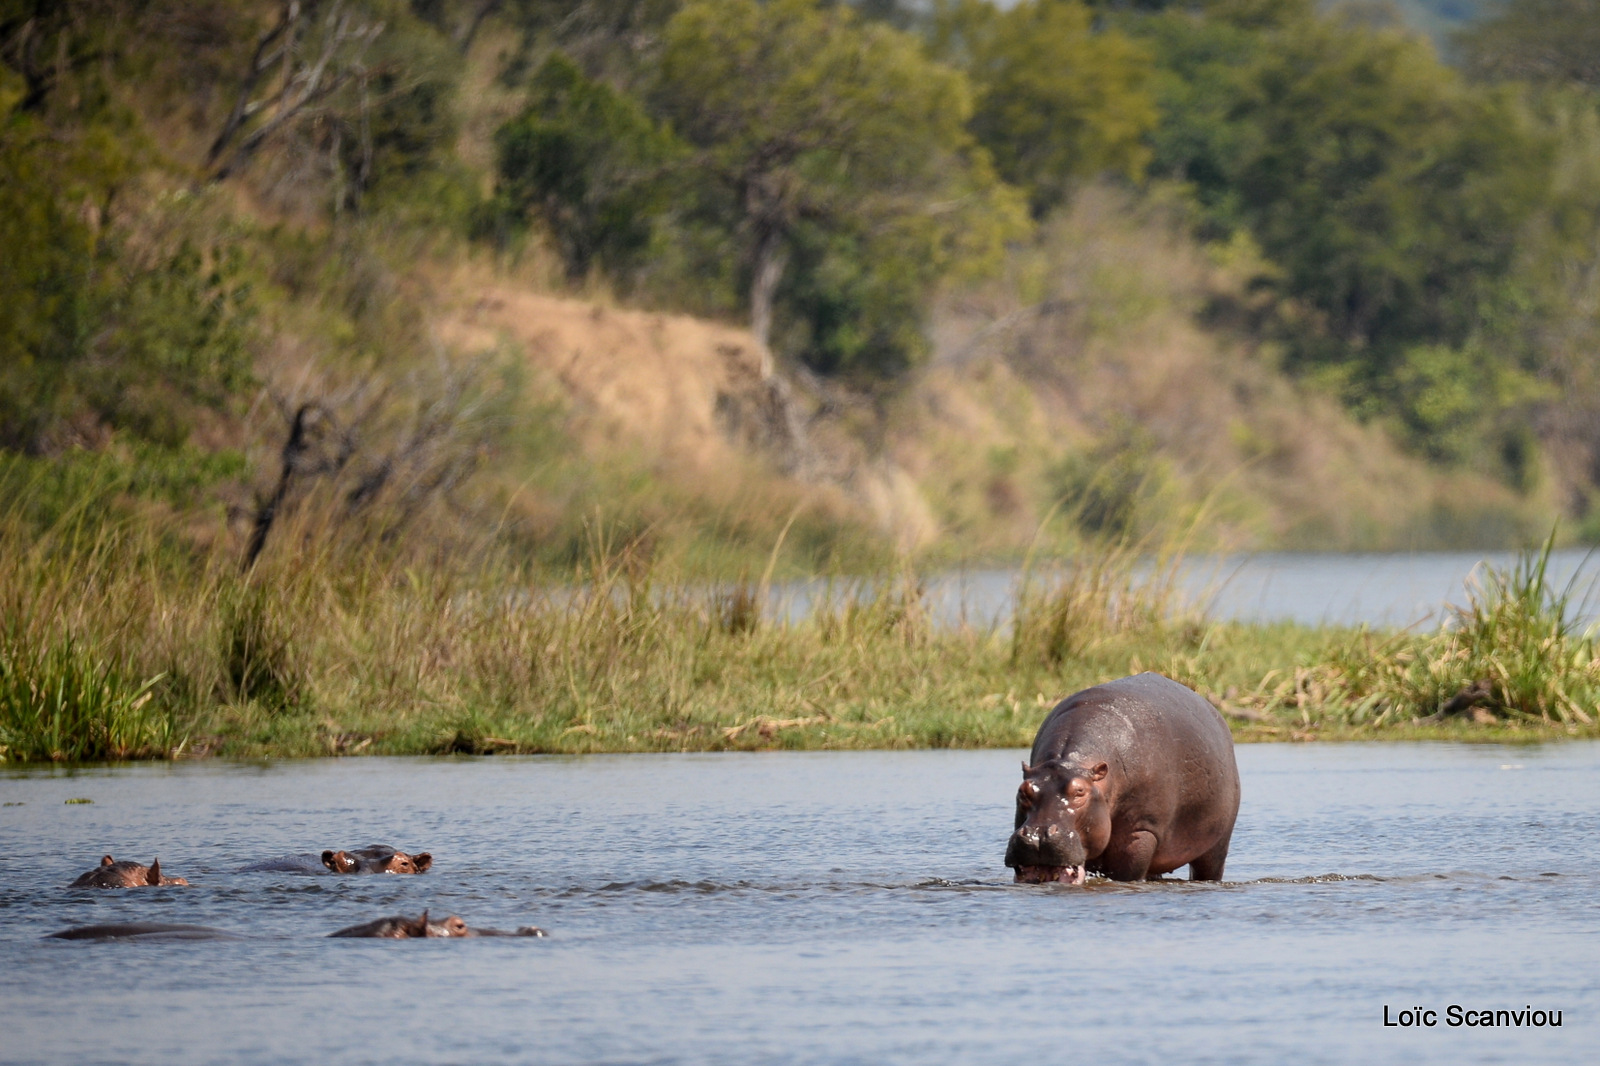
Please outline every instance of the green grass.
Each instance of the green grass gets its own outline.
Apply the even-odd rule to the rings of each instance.
[[[42,536],[16,521],[0,528],[0,760],[22,762],[153,757],[967,747],[1025,746],[1057,699],[1087,685],[1151,668],[1187,683],[1222,708],[1241,739],[1508,739],[1595,735],[1596,670],[1593,642],[1573,629],[1568,599],[1544,586],[1543,556],[1528,557],[1512,574],[1488,573],[1482,591],[1448,628],[1425,635],[1214,622],[1173,598],[1170,566],[1150,570],[1132,550],[1106,549],[1059,568],[1032,567],[1020,592],[1015,627],[1001,630],[933,625],[916,572],[835,581],[803,620],[773,622],[764,582],[717,586],[662,572],[637,553],[599,551],[564,583],[541,581],[487,551],[470,567],[351,545],[304,523],[288,530],[246,576],[229,550],[181,551],[146,526],[76,523]],[[1483,677],[1490,683],[1478,715],[1437,716],[1442,700]]]
[[[172,718],[151,705],[159,675],[140,681],[84,651],[70,637],[42,648],[0,638],[0,761],[80,761],[164,757],[177,752]]]

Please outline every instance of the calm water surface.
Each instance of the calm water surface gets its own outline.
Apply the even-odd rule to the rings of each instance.
[[[1450,605],[1466,605],[1471,585],[1482,581],[1485,565],[1509,572],[1517,562],[1516,552],[1428,552],[1424,553],[1258,553],[1249,555],[1193,556],[1179,574],[1178,588],[1184,596],[1216,618],[1245,621],[1294,621],[1310,624],[1405,626],[1438,622]],[[929,580],[926,590],[933,616],[946,624],[1003,625],[1009,621],[1020,574],[1016,569],[992,569],[952,573]],[[1600,560],[1584,549],[1568,549],[1551,554],[1546,577],[1554,590],[1569,589],[1572,616],[1591,623],[1600,618]],[[825,587],[817,583],[788,586],[784,609],[791,616],[802,614]],[[1040,579],[1049,581],[1049,569],[1039,569]]]
[[[1534,748],[1435,745],[1241,746],[1244,801],[1225,885],[1012,886],[1000,865],[1020,752],[837,753],[221,763],[0,775],[0,1051],[3,1062],[921,1063],[1118,1062],[1554,1062],[1587,1060],[1600,1033],[1600,873],[1600,744]],[[421,877],[355,877],[232,872],[254,859],[379,841],[434,854],[434,869]],[[485,926],[543,925],[547,940],[358,941],[323,938],[345,924],[426,907]],[[1382,1009],[1469,1007],[1562,1009],[1560,1030],[1385,1029]],[[248,935],[244,940],[158,943],[46,941],[40,935],[76,923],[145,919],[213,925]],[[190,878],[192,888],[95,891],[63,887],[108,850]]]

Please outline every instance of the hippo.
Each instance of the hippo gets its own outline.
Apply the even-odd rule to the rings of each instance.
[[[177,939],[186,940],[239,939],[235,935],[223,930],[197,925],[155,922],[123,922],[72,927],[48,935],[47,938],[73,940],[142,939]]]
[[[1240,785],[1230,733],[1219,712],[1191,689],[1158,674],[1144,673],[1085,689],[1057,703],[1040,727],[1018,792],[1015,825],[1004,860],[1019,883],[1083,883],[1090,872],[1120,881],[1152,879],[1188,864],[1191,880],[1221,880],[1240,800]]]
[[[514,932],[482,928],[476,929],[468,927],[464,920],[454,915],[439,921],[430,920],[426,910],[415,919],[397,915],[378,919],[359,925],[348,927],[329,934],[329,937],[374,938],[493,937],[545,937],[545,932],[537,927],[529,926],[521,927]]]
[[[312,853],[289,855],[253,863],[241,867],[235,872],[244,873],[272,872],[318,874],[330,871],[343,874],[378,873],[422,873],[431,867],[432,857],[427,853],[412,854],[398,851],[388,845],[371,845],[365,848],[344,851],[325,850],[319,855]]]
[[[372,845],[367,847],[350,851],[323,850],[320,857],[322,865],[336,873],[347,874],[381,873],[402,874],[421,874],[430,868],[432,859],[430,853],[409,854],[385,845]]]
[[[130,861],[115,861],[110,854],[103,856],[99,866],[77,878],[69,887],[100,887],[188,886],[189,882],[182,878],[170,878],[161,874],[158,859],[153,860],[149,867]]]

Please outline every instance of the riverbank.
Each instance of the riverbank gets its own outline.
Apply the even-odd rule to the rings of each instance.
[[[597,551],[570,583],[552,587],[488,560],[469,570],[309,540],[303,554],[266,556],[246,575],[229,554],[193,555],[130,531],[7,542],[0,554],[0,759],[10,762],[202,757],[1015,747],[1028,745],[1045,713],[1065,694],[1114,677],[1153,669],[1193,687],[1220,708],[1241,741],[1405,739],[1528,741],[1599,735],[1600,662],[1564,596],[1546,583],[1547,552],[1525,556],[1509,571],[1490,570],[1468,605],[1433,633],[1214,621],[1180,596],[1177,560],[1152,564],[1134,553],[1111,548],[1025,573],[1008,627],[947,624],[932,617],[924,579],[909,571],[873,580],[840,578],[818,590],[807,611],[792,618],[772,608],[770,587],[760,578],[714,586],[659,572],[638,544]]]

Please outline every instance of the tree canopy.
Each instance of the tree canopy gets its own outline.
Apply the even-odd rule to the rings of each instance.
[[[1024,0],[1005,10],[983,0],[957,0],[940,8],[933,32],[939,54],[963,65],[976,86],[977,102],[971,122],[972,132],[993,155],[998,171],[1007,181],[1027,191],[1036,216],[1063,202],[1075,182],[1106,171],[1139,178],[1150,155],[1146,140],[1159,120],[1151,88],[1153,69],[1149,50],[1116,30],[1096,32],[1091,10],[1075,0]]]
[[[677,133],[695,149],[694,164],[727,204],[747,266],[751,329],[764,345],[771,335],[775,300],[800,226],[833,236],[822,243],[860,249],[866,274],[899,279],[916,290],[963,261],[996,256],[1004,238],[1019,231],[1015,200],[996,180],[986,157],[966,129],[972,97],[964,74],[930,60],[918,39],[882,23],[861,21],[847,6],[826,7],[812,0],[690,0],[667,25],[654,101]],[[910,352],[879,354],[880,362],[904,361]]]

